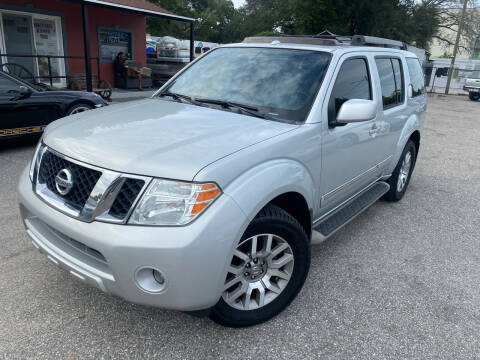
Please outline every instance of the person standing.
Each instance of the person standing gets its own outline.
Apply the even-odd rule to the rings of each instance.
[[[139,90],[143,90],[142,86],[142,82],[141,80],[142,76],[141,72],[137,69],[133,67],[128,67],[128,61],[125,56],[124,52],[119,52],[116,57],[114,65],[115,67],[115,76],[123,77],[124,78],[129,71],[135,74],[138,78],[138,88]]]

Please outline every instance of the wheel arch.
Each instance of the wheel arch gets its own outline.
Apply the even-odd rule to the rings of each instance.
[[[407,121],[404,126],[401,134],[399,138],[393,155],[392,160],[388,169],[388,173],[391,174],[394,170],[399,160],[405,146],[410,139],[416,144],[417,155],[419,148],[420,144],[421,134],[420,128],[421,120],[418,116],[412,115]]]
[[[240,176],[226,187],[224,193],[233,198],[246,215],[250,221],[268,204],[273,204],[281,208],[295,218],[304,228],[309,237],[311,234],[311,224],[312,212],[315,206],[314,201],[317,187],[311,175],[303,164],[290,159],[279,159],[263,163],[250,169]]]

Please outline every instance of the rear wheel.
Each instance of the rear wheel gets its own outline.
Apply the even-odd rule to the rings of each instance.
[[[390,190],[385,194],[383,198],[388,201],[396,202],[402,199],[407,189],[415,163],[416,159],[416,147],[413,141],[409,140],[406,145],[404,149],[397,165],[392,175],[388,181],[390,186]]]
[[[293,217],[277,206],[267,205],[255,218],[250,224],[234,252],[225,281],[222,297],[212,310],[209,316],[219,324],[235,327],[254,325],[265,321],[276,315],[289,305],[299,292],[307,276],[310,263],[310,245],[304,229]]]
[[[469,92],[469,99],[473,101],[478,101],[480,98],[480,92]]]
[[[93,106],[89,104],[85,103],[80,103],[72,106],[71,106],[67,112],[67,116],[87,111],[93,109]]]

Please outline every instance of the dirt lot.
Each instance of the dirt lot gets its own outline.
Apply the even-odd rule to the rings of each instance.
[[[263,325],[245,329],[225,329],[206,319],[195,318],[188,315],[129,304],[118,298],[113,298],[83,284],[57,268],[34,248],[24,232],[18,213],[15,189],[20,172],[32,155],[32,143],[0,145],[0,358],[68,359],[109,358],[197,358],[377,358],[468,359],[479,358],[480,347],[480,102],[473,102],[462,96],[430,97],[418,163],[406,197],[396,205],[380,201],[323,244],[314,247],[310,274],[303,290],[291,306],[278,317]]]

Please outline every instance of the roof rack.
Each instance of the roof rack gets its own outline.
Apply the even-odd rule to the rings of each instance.
[[[326,30],[316,35],[268,35],[252,37],[246,37],[243,41],[243,43],[271,43],[275,41],[282,43],[289,43],[334,46],[342,45],[363,46],[376,46],[381,47],[396,48],[404,50],[407,50],[407,44],[400,41],[377,37],[360,35],[348,36],[337,35]]]
[[[394,48],[398,48],[403,50],[407,50],[407,46],[404,42],[384,38],[368,36],[360,35],[354,35],[351,40],[351,45],[356,46],[376,46]]]
[[[246,37],[243,41],[243,43],[272,43],[276,41],[280,43],[292,43],[299,44],[320,45],[335,46],[340,44],[337,40],[333,38],[329,38],[317,37],[309,35],[266,35],[264,36]]]

